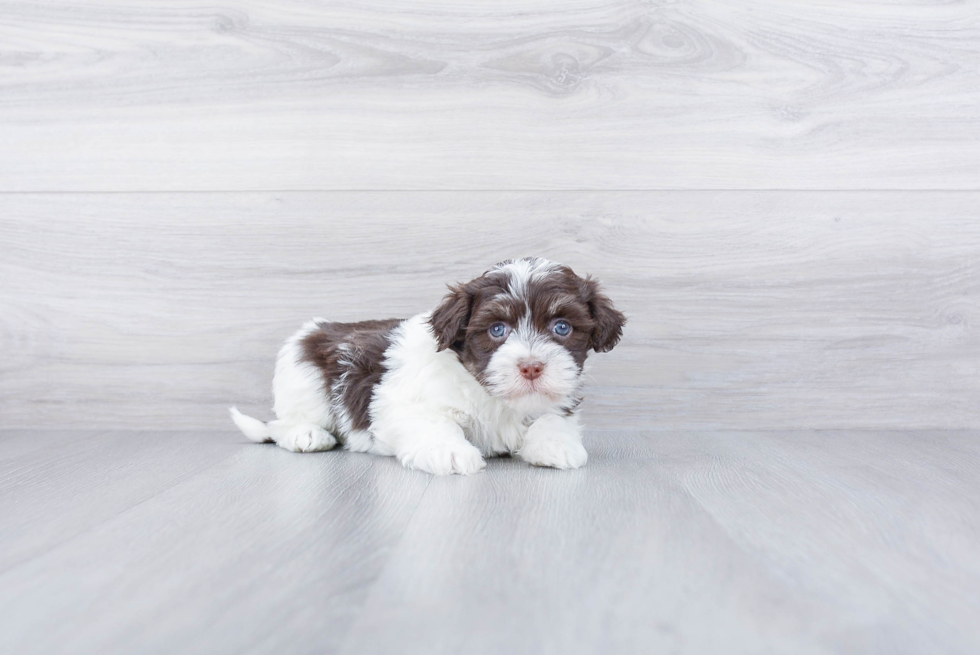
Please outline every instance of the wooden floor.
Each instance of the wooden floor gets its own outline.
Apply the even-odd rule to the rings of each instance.
[[[469,477],[436,478],[402,469],[393,459],[338,452],[298,455],[271,446],[248,444],[231,432],[6,432],[0,433],[0,651],[7,653],[738,653],[977,653],[980,640],[980,433],[952,431],[900,432],[589,432],[590,464],[574,473],[535,469],[513,459],[492,460],[485,472]]]

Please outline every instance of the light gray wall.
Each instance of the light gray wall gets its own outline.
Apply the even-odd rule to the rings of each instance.
[[[432,307],[448,282],[470,278],[502,258],[538,253],[598,276],[631,319],[621,348],[595,358],[586,420],[594,427],[863,428],[978,428],[980,420],[980,13],[966,4],[640,2],[497,1],[480,3],[195,3],[3,4],[0,10],[0,427],[229,428],[223,408],[232,403],[260,412],[269,405],[272,360],[280,339],[313,314],[341,320],[406,315]]]

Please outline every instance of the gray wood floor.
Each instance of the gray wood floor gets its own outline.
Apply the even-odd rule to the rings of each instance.
[[[964,431],[886,432],[613,431],[588,433],[589,466],[573,473],[534,469],[512,459],[492,460],[486,471],[471,477],[436,478],[402,469],[393,459],[346,453],[294,454],[271,446],[248,444],[231,432],[6,432],[0,440],[0,651],[12,653],[740,653],[977,653],[980,643],[980,433]]]

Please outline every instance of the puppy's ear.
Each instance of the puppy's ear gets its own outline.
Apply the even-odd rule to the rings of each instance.
[[[591,335],[590,346],[597,352],[608,352],[619,342],[622,336],[623,327],[626,322],[626,317],[614,307],[610,299],[602,293],[598,281],[588,277],[583,280],[583,298],[586,303],[595,322]]]
[[[446,295],[442,302],[432,313],[430,320],[438,345],[437,350],[442,351],[464,338],[464,331],[469,319],[472,302],[472,295],[461,285],[449,286],[450,293]]]

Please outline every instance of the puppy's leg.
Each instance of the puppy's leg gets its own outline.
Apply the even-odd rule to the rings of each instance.
[[[312,323],[306,325],[287,342],[280,351],[277,360],[273,388],[275,398],[274,409],[277,419],[268,424],[271,437],[277,445],[294,452],[312,452],[332,449],[337,443],[337,438],[327,430],[333,428],[334,422],[322,372],[310,363],[303,360],[299,341],[315,327]]]
[[[437,475],[458,474],[468,475],[483,469],[486,464],[479,450],[467,441],[462,434],[457,435],[442,431],[434,425],[429,428],[419,426],[428,433],[409,438],[403,440],[396,456],[403,466]]]
[[[269,423],[274,437],[275,443],[281,447],[294,452],[314,452],[332,449],[337,443],[336,438],[329,432],[318,425],[310,423],[303,423],[291,425],[285,424],[276,425],[281,421],[274,421]]]
[[[318,425],[311,423],[304,423],[301,418],[297,421],[292,423],[281,420],[272,421],[267,423],[242,414],[235,408],[231,408],[231,415],[234,422],[251,440],[261,443],[274,442],[282,447],[295,452],[310,452],[330,449],[335,446],[337,442],[334,436]]]
[[[472,474],[484,468],[486,464],[479,450],[467,441],[461,427],[450,419],[438,415],[428,416],[388,416],[385,421],[371,426],[376,440],[380,442],[406,467],[437,475],[458,474]]]
[[[548,413],[534,421],[527,430],[523,445],[516,453],[518,457],[531,464],[562,469],[574,469],[585,465],[588,455],[582,444],[581,428],[576,416],[564,417]]]

